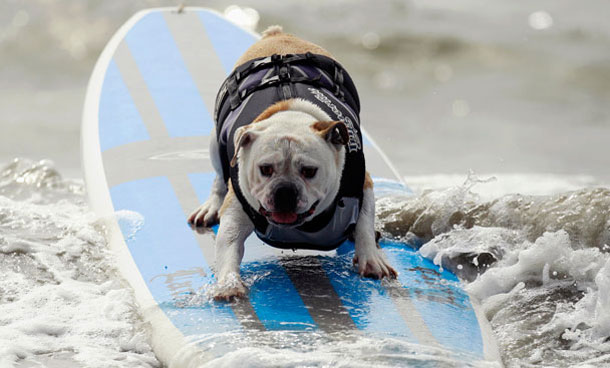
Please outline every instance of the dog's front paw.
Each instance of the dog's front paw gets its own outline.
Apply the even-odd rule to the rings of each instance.
[[[194,228],[208,227],[213,225],[219,221],[218,213],[222,205],[223,199],[219,196],[214,194],[209,197],[207,201],[191,213],[188,218],[188,223]]]
[[[354,265],[358,267],[358,273],[362,276],[377,279],[382,279],[383,277],[396,278],[398,274],[394,268],[390,266],[384,255],[382,249],[375,248],[368,252],[356,252],[353,261]]]
[[[237,298],[243,298],[246,296],[247,290],[244,285],[239,285],[241,286],[236,286],[219,288],[214,295],[214,299],[217,301],[229,301],[233,300]]]
[[[247,289],[245,285],[242,280],[238,276],[232,275],[233,276],[219,282],[215,287],[213,293],[213,298],[217,301],[229,301],[233,300],[237,298],[244,298],[247,293]]]

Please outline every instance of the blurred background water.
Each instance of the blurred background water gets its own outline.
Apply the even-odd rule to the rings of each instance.
[[[388,155],[417,195],[378,203],[379,228],[385,235],[411,241],[414,237],[428,241],[421,253],[463,274],[470,292],[483,301],[483,307],[499,340],[504,362],[509,366],[610,366],[610,191],[610,147],[610,2],[606,0],[570,1],[429,0],[276,2],[271,0],[243,1],[236,7],[225,1],[187,1],[187,5],[212,7],[245,26],[260,31],[273,24],[326,47],[347,67],[361,94],[363,124]],[[49,354],[64,352],[86,366],[158,366],[129,292],[118,280],[97,219],[89,212],[81,179],[79,140],[81,113],[87,82],[97,57],[113,33],[136,11],[148,7],[177,5],[177,1],[3,0],[0,8],[0,264],[0,366]],[[491,264],[486,272],[474,263],[482,253]],[[489,183],[470,174],[471,170],[482,178],[495,174],[499,180]],[[255,367],[269,357],[264,353],[248,363]],[[332,355],[309,365],[332,363]]]
[[[345,64],[357,83],[361,95],[363,124],[382,145],[403,175],[448,174],[466,174],[470,168],[478,173],[536,173],[582,175],[606,182],[610,179],[608,139],[610,135],[610,3],[605,0],[591,0],[577,4],[570,0],[535,1],[444,0],[338,1],[277,2],[244,0],[241,4],[256,11],[240,18],[260,31],[270,24],[282,24],[286,30],[325,46]],[[146,7],[175,5],[176,1],[4,0],[0,5],[0,117],[0,162],[6,162],[17,156],[52,159],[65,175],[80,176],[79,141],[80,115],[87,81],[97,56],[116,29],[138,10]],[[229,3],[213,1],[188,1],[188,5],[206,6],[225,11]]]

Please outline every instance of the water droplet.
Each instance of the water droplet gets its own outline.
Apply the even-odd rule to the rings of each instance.
[[[452,107],[452,111],[455,116],[459,117],[463,117],[467,116],[470,112],[471,110],[469,105],[467,101],[460,99],[458,99],[453,102]]]
[[[377,33],[373,32],[366,32],[361,38],[361,42],[363,47],[369,50],[373,50],[379,47],[380,43],[380,37]]]
[[[260,19],[260,15],[255,9],[248,7],[241,7],[237,5],[229,5],[224,11],[224,16],[234,23],[249,30],[254,31],[256,28]]]
[[[12,20],[12,25],[17,28],[23,27],[27,25],[29,22],[30,18],[29,13],[24,10],[19,10],[14,16]]]
[[[528,18],[528,22],[531,28],[538,30],[543,30],[549,28],[553,25],[553,19],[549,13],[545,11],[537,11],[530,14]]]

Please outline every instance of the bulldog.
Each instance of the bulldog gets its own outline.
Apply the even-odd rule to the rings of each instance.
[[[187,221],[195,231],[219,222],[215,246],[216,256],[215,270],[218,282],[214,297],[219,301],[246,296],[247,289],[240,277],[240,265],[244,252],[244,241],[254,231],[266,244],[285,249],[334,250],[349,237],[355,241],[355,254],[353,262],[361,276],[375,278],[396,277],[397,273],[390,265],[377,243],[375,228],[375,205],[372,180],[365,168],[359,117],[360,106],[357,92],[349,75],[328,51],[314,44],[283,32],[280,26],[272,26],[263,33],[263,37],[240,57],[233,72],[222,85],[217,98],[215,115],[216,125],[209,151],[216,175],[208,200],[192,212]]]

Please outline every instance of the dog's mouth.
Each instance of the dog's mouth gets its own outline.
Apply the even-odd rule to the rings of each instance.
[[[294,225],[302,223],[306,218],[312,215],[315,211],[319,201],[316,201],[308,210],[299,214],[295,212],[280,212],[268,211],[261,205],[259,209],[259,213],[267,218],[271,222],[280,225]]]

